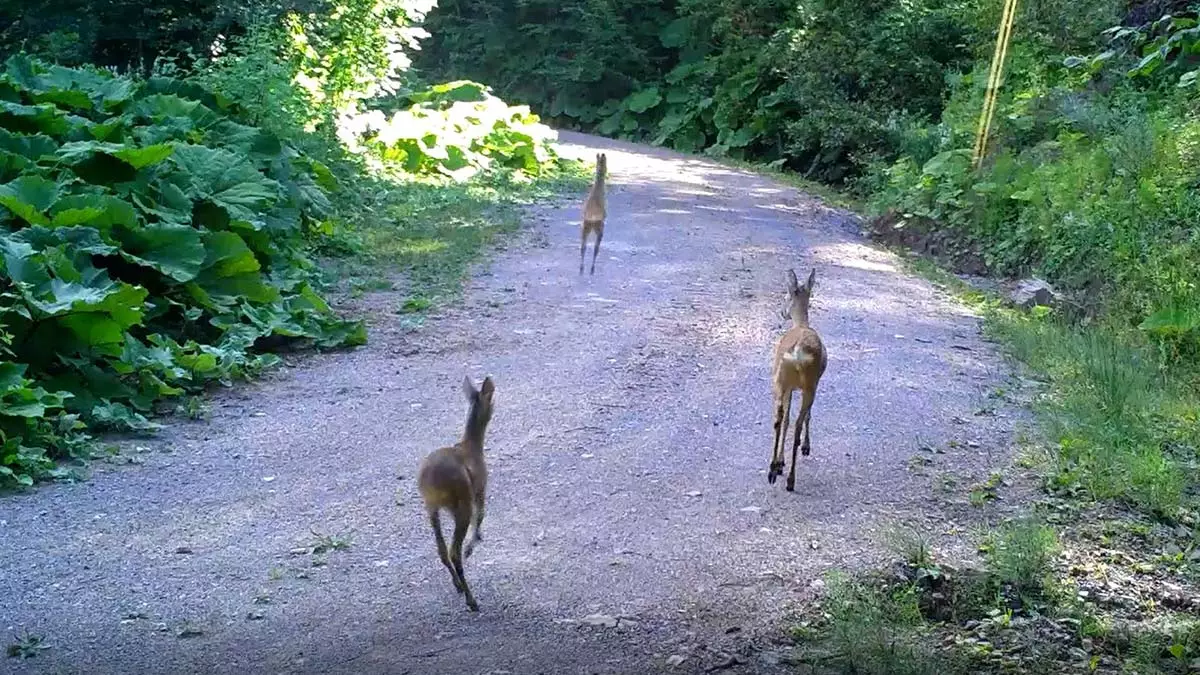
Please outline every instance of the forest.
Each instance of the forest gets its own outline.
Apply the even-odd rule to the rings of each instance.
[[[856,673],[1032,672],[1185,673],[1200,668],[1198,602],[1150,593],[1150,587],[1194,589],[1200,557],[1200,4],[1183,0],[1024,0],[1018,4],[986,153],[976,166],[972,153],[1005,2],[994,0],[167,0],[153,5],[131,0],[9,0],[0,11],[0,489],[24,489],[45,481],[77,479],[79,461],[102,454],[104,434],[158,430],[163,415],[206,416],[208,391],[262,374],[295,349],[339,350],[368,342],[367,322],[339,311],[329,297],[393,286],[382,267],[405,275],[404,318],[455,301],[472,260],[519,226],[519,209],[538,197],[583,189],[591,169],[554,151],[554,130],[569,130],[669,149],[764,173],[833,198],[863,215],[871,238],[984,314],[987,333],[1042,387],[1030,401],[1044,441],[1014,462],[1037,483],[1033,518],[996,526],[979,547],[985,569],[969,576],[938,562],[927,541],[910,533],[893,538],[902,573],[833,584],[826,604],[792,633],[830,650],[804,663]],[[986,289],[1030,277],[1053,286],[1053,303],[1017,311]],[[1135,581],[1099,601],[1076,585],[1101,559]],[[998,475],[970,487],[970,505],[991,504],[1004,481]],[[1055,557],[1083,541],[1093,559]]]

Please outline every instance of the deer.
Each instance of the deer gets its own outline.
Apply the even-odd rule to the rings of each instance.
[[[469,377],[464,378],[462,389],[470,405],[464,435],[456,445],[436,449],[423,459],[418,470],[417,484],[434,533],[439,558],[450,573],[452,581],[458,593],[464,595],[468,610],[478,612],[479,607],[466,581],[463,568],[463,558],[469,558],[477,544],[482,541],[481,527],[484,519],[487,482],[487,469],[483,452],[485,432],[493,413],[494,382],[488,375],[477,390]],[[442,510],[449,511],[454,520],[453,541],[448,551],[441,527],[440,514]],[[473,525],[473,537],[463,546],[469,529]]]
[[[778,340],[774,353],[772,380],[775,406],[774,427],[775,437],[767,481],[773,485],[784,469],[784,450],[793,394],[798,389],[801,394],[800,410],[796,420],[792,446],[791,466],[786,485],[787,492],[794,492],[798,447],[805,458],[810,455],[811,449],[809,433],[812,409],[818,384],[826,369],[827,354],[819,333],[809,323],[809,308],[817,270],[812,270],[803,286],[799,285],[795,272],[789,268],[787,279],[787,306],[780,312],[783,317],[791,319],[792,325]]]
[[[595,232],[595,240],[590,274],[594,274],[597,254],[603,237],[606,215],[606,184],[607,162],[606,153],[598,153],[593,183],[584,202],[581,232],[580,261],[579,273],[582,274],[584,269],[585,253],[589,234]]]

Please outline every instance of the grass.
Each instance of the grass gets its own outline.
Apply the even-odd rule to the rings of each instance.
[[[319,555],[334,551],[347,550],[352,546],[353,540],[353,532],[324,534],[315,530],[310,530],[314,538],[309,547],[313,555]]]
[[[1115,500],[1170,521],[1196,509],[1200,462],[1200,393],[1191,384],[1200,380],[1200,364],[1168,363],[1141,334],[1100,321],[1085,325],[1073,324],[1043,307],[1026,314],[1007,307],[997,298],[977,290],[925,258],[905,256],[907,268],[954,293],[962,302],[984,314],[986,332],[1045,386],[1035,408],[1050,447],[1040,468],[1051,491],[1099,500]]]
[[[894,586],[871,580],[855,579],[836,573],[829,576],[820,615],[812,623],[797,630],[796,635],[802,646],[799,659],[817,673],[854,673],[866,675],[947,675],[966,671],[951,658],[936,651],[923,630],[923,621],[916,587],[909,585]]]
[[[1002,525],[986,546],[986,562],[1000,584],[1010,588],[1021,596],[1030,596],[1039,594],[1048,587],[1047,580],[1051,573],[1051,566],[1060,549],[1056,533],[1046,525],[1032,518],[1022,518]]]
[[[1051,489],[1061,492],[1080,492],[1095,500],[1117,500],[1169,521],[1196,507],[1197,465],[1200,455],[1200,395],[1186,384],[1195,376],[1181,368],[1166,369],[1147,344],[1103,324],[1085,328],[1068,325],[1050,316],[1035,316],[999,311],[989,314],[987,327],[1009,352],[1045,380],[1047,392],[1036,407],[1054,451],[1047,454],[1046,478]]]
[[[521,207],[535,201],[570,192],[583,192],[590,181],[590,168],[579,162],[565,160],[533,179],[509,171],[462,183],[440,180],[407,181],[393,184],[382,182],[354,191],[365,200],[357,209],[358,217],[336,233],[326,267],[328,279],[347,281],[351,295],[397,288],[393,275],[399,275],[407,298],[396,308],[399,313],[420,314],[456,298],[473,263],[490,247],[503,246],[503,238],[520,229]]]
[[[26,631],[21,634],[15,636],[14,641],[7,646],[6,653],[9,658],[31,658],[37,656],[40,652],[50,648],[42,636],[30,633]]]

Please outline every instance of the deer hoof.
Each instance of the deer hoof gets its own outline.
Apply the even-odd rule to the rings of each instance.
[[[806,445],[807,446],[802,446],[801,451],[801,455],[806,457],[810,455],[811,449],[811,447]]]
[[[479,612],[479,607],[477,603],[472,599],[467,602],[468,609],[472,612]]]
[[[786,485],[786,490],[789,492],[794,492],[795,490],[795,483],[793,480],[789,480]]]

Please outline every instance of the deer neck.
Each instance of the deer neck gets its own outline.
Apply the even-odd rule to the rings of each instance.
[[[790,308],[790,314],[794,327],[809,327],[808,305],[797,302]]]
[[[602,164],[597,164],[594,176],[594,180],[592,190],[592,199],[603,204],[605,198],[606,180],[606,166]]]
[[[470,414],[465,428],[464,433],[459,445],[473,454],[481,454],[482,452],[487,422],[479,419],[477,411],[473,409]]]

